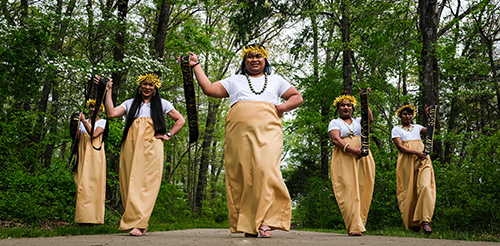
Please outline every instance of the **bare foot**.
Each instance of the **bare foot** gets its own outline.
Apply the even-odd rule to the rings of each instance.
[[[262,224],[261,225],[259,228],[259,233],[261,237],[271,237],[273,233],[271,228],[268,225]]]
[[[353,232],[349,233],[349,236],[362,236],[362,233],[360,232]]]
[[[144,236],[146,234],[147,228],[145,229],[134,228],[128,233],[132,236]]]

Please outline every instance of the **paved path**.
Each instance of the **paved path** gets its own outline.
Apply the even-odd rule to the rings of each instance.
[[[417,246],[446,246],[450,245],[471,246],[475,245],[484,246],[500,246],[500,243],[432,239],[422,238],[411,238],[375,236],[350,237],[344,234],[314,232],[302,231],[293,231],[287,232],[275,231],[272,238],[244,238],[242,234],[232,234],[226,229],[191,229],[187,230],[183,230],[159,232],[148,232],[146,236],[142,237],[133,237],[126,234],[116,234],[40,238],[4,239],[0,240],[0,245],[45,246],[58,246],[62,245],[81,246],[117,246],[140,245],[148,246],[169,245],[200,245],[204,246],[257,245],[342,245],[348,246],[355,245],[389,245],[400,246],[404,245]]]

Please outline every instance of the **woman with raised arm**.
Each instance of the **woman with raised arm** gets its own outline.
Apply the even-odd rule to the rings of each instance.
[[[123,133],[120,157],[119,179],[122,203],[125,210],[120,222],[119,230],[128,231],[131,236],[144,236],[148,228],[148,224],[160,187],[163,168],[164,154],[163,141],[169,141],[175,134],[179,132],[185,123],[183,116],[176,110],[170,102],[160,97],[159,89],[163,83],[158,76],[153,74],[139,75],[137,79],[138,86],[134,98],[124,101],[121,105],[114,107],[111,95],[112,82],[108,79],[105,101],[105,107],[108,118],[127,116],[125,128]],[[169,116],[175,123],[170,131],[166,131],[165,115]]]
[[[436,189],[432,162],[429,156],[424,154],[424,145],[421,139],[421,134],[426,135],[427,128],[417,124],[412,124],[412,120],[417,111],[415,107],[408,103],[403,103],[396,112],[402,123],[392,129],[392,139],[399,151],[397,163],[397,198],[404,225],[407,230],[410,229],[418,233],[422,228],[425,234],[431,234],[432,232],[430,225],[435,206],[436,194]],[[426,112],[429,110],[426,106]]]
[[[106,128],[106,120],[99,117],[99,115],[104,109],[104,105],[100,105],[96,108],[96,100],[90,98],[86,103],[90,115],[93,115],[95,110],[99,110],[95,120],[96,121],[92,139],[90,135],[91,131],[91,123],[90,119],[86,119],[84,114],[80,112],[80,125],[76,135],[79,137],[78,154],[78,164],[74,173],[74,178],[77,190],[76,193],[75,222],[85,225],[104,224],[105,206],[106,176],[106,158],[103,144],[100,150],[94,149],[92,145],[97,146],[101,146],[103,135]]]
[[[336,98],[333,104],[339,117],[331,121],[329,125],[328,133],[334,145],[331,163],[331,176],[335,197],[345,223],[346,229],[349,236],[361,236],[366,231],[365,227],[373,193],[375,177],[375,164],[371,152],[366,156],[360,158],[361,154],[361,117],[353,118],[353,112],[357,102],[355,98],[344,91],[344,94]],[[373,116],[371,111],[368,107],[369,121],[373,122]],[[372,90],[368,88],[369,93]]]
[[[190,52],[190,64],[193,68],[198,82],[205,94],[211,97],[220,98],[229,97],[231,108],[226,117],[224,152],[225,150],[226,187],[230,227],[231,233],[244,233],[246,237],[270,237],[274,229],[289,231],[291,220],[291,200],[286,186],[283,180],[280,168],[283,140],[281,120],[283,113],[297,108],[303,100],[299,92],[279,75],[271,74],[271,67],[267,59],[268,54],[264,46],[257,44],[252,44],[243,48],[242,59],[239,71],[228,78],[212,83],[205,74],[195,54]],[[280,98],[285,100],[282,104]]]

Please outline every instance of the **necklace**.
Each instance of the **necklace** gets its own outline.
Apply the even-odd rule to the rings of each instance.
[[[342,121],[345,125],[349,131],[349,137],[352,139],[354,135],[354,125],[352,123],[352,117],[351,120],[351,125],[353,125],[352,130],[351,128],[342,118]]]
[[[264,73],[265,77],[265,82],[261,91],[260,92],[256,92],[253,87],[250,79],[248,75],[246,74],[245,74],[250,88],[253,93],[257,95],[258,95],[262,94],[265,90],[267,86],[268,80],[268,78],[267,73]]]
[[[414,125],[410,125],[410,126],[411,127],[407,128],[402,125],[399,125],[399,127],[400,127],[404,130],[408,132],[410,132],[414,129]]]

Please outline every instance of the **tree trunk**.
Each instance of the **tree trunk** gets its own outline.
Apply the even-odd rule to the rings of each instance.
[[[437,0],[419,0],[419,4],[418,8],[419,12],[419,25],[422,38],[421,64],[422,68],[421,76],[422,82],[422,106],[429,105],[439,105],[438,96],[438,63],[436,55],[437,36],[437,32],[439,25],[439,17],[437,9]],[[442,144],[438,141],[434,141],[433,149],[437,154],[436,158],[443,161]],[[437,136],[440,128],[440,119],[439,112],[436,116],[436,123],[435,128],[436,134]],[[427,117],[424,112],[424,125],[427,125]]]
[[[57,135],[57,120],[59,117],[59,110],[60,106],[59,99],[58,83],[54,80],[52,88],[52,105],[51,116],[48,122],[48,127],[49,131],[47,135],[49,141],[48,141],[43,157],[43,163],[45,168],[49,168],[51,164],[51,158],[54,150],[55,142],[52,138]]]
[[[207,185],[207,176],[208,168],[210,161],[210,157],[213,135],[214,128],[217,121],[218,111],[219,107],[221,103],[220,99],[214,102],[214,100],[209,100],[209,104],[206,123],[205,128],[205,132],[203,135],[202,147],[202,151],[200,160],[198,177],[198,181],[196,189],[196,202],[195,202],[198,212],[201,211],[202,205],[202,201],[205,196],[205,189]]]
[[[169,23],[170,16],[172,11],[172,5],[168,3],[168,1],[167,0],[163,0],[159,10],[160,14],[159,13],[157,28],[155,36],[154,49],[154,57],[156,60],[163,61],[163,58],[165,42],[166,37]]]
[[[128,0],[119,0],[117,8],[118,10],[118,22],[117,29],[115,35],[115,44],[113,58],[114,56],[114,61],[118,64],[122,64],[124,59],[124,48],[126,40],[127,25],[126,24],[126,17],[128,13]],[[121,69],[114,69],[114,72],[112,74],[113,82],[113,86],[112,97],[115,104],[116,101],[118,90],[121,86],[121,84],[125,82],[126,78],[126,72]]]
[[[343,45],[343,76],[344,90],[350,94],[352,94],[352,88],[353,84],[352,77],[351,51],[350,44],[350,24],[351,26],[350,18],[347,13],[345,2],[341,2],[341,10],[342,14],[340,22],[341,22],[342,43]]]

